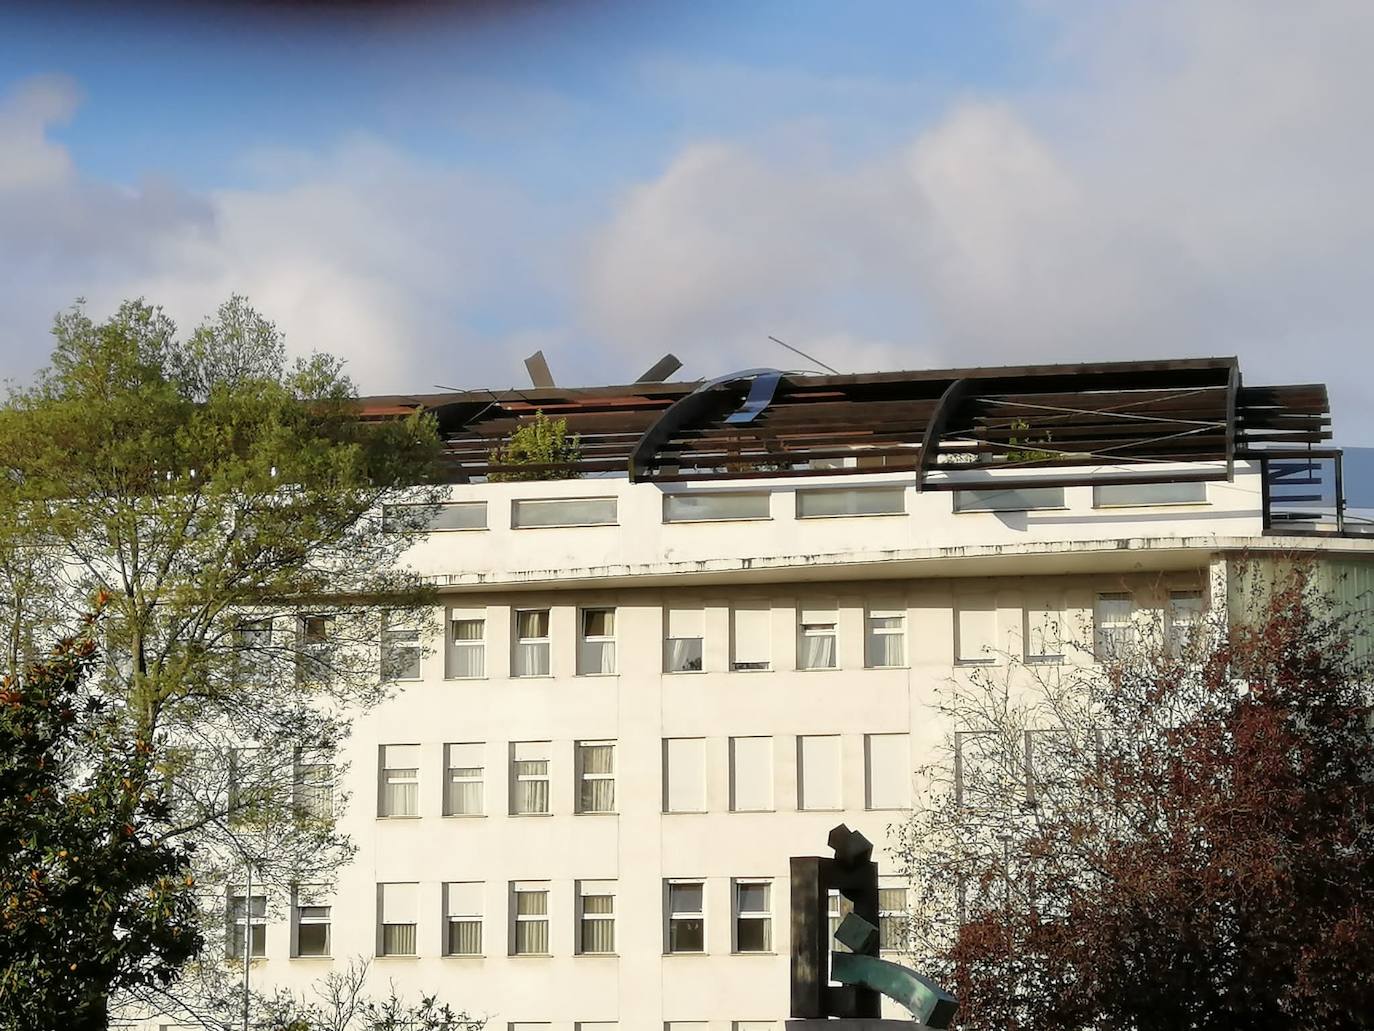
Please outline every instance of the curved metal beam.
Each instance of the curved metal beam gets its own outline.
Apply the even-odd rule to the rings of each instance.
[[[960,378],[951,381],[941,396],[922,437],[916,473],[915,490],[920,493],[924,488],[926,476],[938,450],[941,437],[945,430],[953,413],[964,400],[967,394],[969,380]]]
[[[878,991],[904,1006],[926,1027],[937,1029],[949,1028],[958,1007],[957,1001],[930,979],[908,968],[867,955],[832,951],[830,977],[841,984],[863,986]]]
[[[680,398],[665,410],[644,432],[631,453],[628,463],[629,482],[641,482],[647,475],[654,456],[678,431],[695,421],[710,408],[715,399],[711,393],[719,387],[764,376],[783,376],[779,370],[768,368],[755,368],[725,375],[703,383],[690,393]]]

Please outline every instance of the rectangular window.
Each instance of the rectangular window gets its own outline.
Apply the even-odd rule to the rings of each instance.
[[[418,779],[420,760],[420,749],[418,745],[385,745],[380,748],[381,767],[380,790],[378,812],[378,817],[418,817]]]
[[[481,530],[487,528],[487,503],[483,501],[470,502],[446,502],[436,505],[404,504],[384,505],[383,510],[383,529],[388,532],[417,532],[451,530]]]
[[[755,952],[770,952],[772,948],[771,925],[771,882],[766,880],[736,880],[734,884],[735,894],[735,951],[740,953]]]
[[[956,656],[958,664],[992,664],[997,662],[997,610],[995,600],[990,597],[967,597],[958,599],[955,624],[956,636]]]
[[[607,955],[615,953],[615,881],[580,881],[578,885],[578,948],[581,955]]]
[[[903,886],[886,886],[880,883],[879,888],[879,948],[885,951],[905,951],[908,946],[908,935],[907,888]]]
[[[823,605],[800,609],[799,613],[798,668],[807,670],[832,669],[837,668],[837,631],[838,615],[836,607]]]
[[[303,683],[323,683],[328,681],[332,665],[331,653],[334,635],[333,616],[325,614],[304,614],[297,618],[297,679]]]
[[[615,811],[615,747],[614,742],[576,742],[576,757],[578,785],[578,813],[611,813]]]
[[[293,809],[298,819],[317,820],[328,820],[333,818],[333,792],[334,770],[332,763],[320,761],[321,756],[311,751],[297,748],[293,765],[292,797]]]
[[[417,954],[417,905],[418,885],[414,883],[379,883],[379,933],[378,956],[413,956]]]
[[[699,672],[703,669],[704,610],[699,608],[675,609],[665,610],[665,644],[664,667],[666,673]]]
[[[845,916],[854,911],[853,902],[833,888],[828,891],[828,919],[831,951],[846,952],[852,951],[848,946],[835,939],[834,936]]]
[[[1167,646],[1175,658],[1186,650],[1202,617],[1203,607],[1203,596],[1201,590],[1183,590],[1169,592],[1169,621],[1167,629]]]
[[[773,768],[772,737],[730,737],[730,811],[770,811],[773,807]]]
[[[270,786],[266,781],[258,747],[234,747],[229,749],[228,760],[227,815],[231,825],[237,825],[252,816],[257,809],[271,798]]]
[[[1058,509],[1065,507],[1063,487],[1045,487],[998,490],[993,489],[979,490],[955,490],[954,512],[992,512]]]
[[[844,516],[859,516],[903,514],[905,510],[905,488],[898,486],[872,488],[799,490],[796,494],[796,515],[798,519]]]
[[[763,605],[735,607],[732,612],[731,667],[732,671],[761,671],[770,669],[771,610]]]
[[[700,493],[664,494],[663,519],[664,523],[730,520],[749,520],[768,519],[770,515],[770,497],[768,493]]]
[[[484,746],[480,743],[454,743],[446,745],[446,763],[444,816],[475,816],[484,814]]]
[[[1036,600],[1027,603],[1024,612],[1023,642],[1025,662],[1033,664],[1051,664],[1061,662],[1064,657],[1064,614],[1058,602],[1051,600]]]
[[[294,940],[292,955],[298,957],[328,957],[331,953],[330,935],[331,915],[328,888],[324,885],[298,885],[294,887],[293,909]]]
[[[1063,798],[1062,792],[1075,782],[1078,754],[1073,735],[1063,728],[1033,728],[1024,730],[1024,754],[1025,798],[1028,807],[1038,806],[1045,802]]]
[[[227,897],[226,910],[227,917],[226,940],[227,955],[234,959],[242,959],[245,942],[247,936],[251,958],[265,957],[266,909],[266,895],[253,894],[250,900],[239,887],[236,894],[231,892]]]
[[[382,631],[382,675],[384,680],[419,680],[422,672],[421,661],[422,656],[419,629],[414,627],[388,626]]]
[[[705,740],[701,738],[672,738],[663,740],[664,764],[664,812],[702,812],[706,811],[705,794]]]
[[[514,613],[515,633],[512,673],[514,677],[550,676],[550,614],[548,609],[518,610]]]
[[[578,674],[583,675],[597,675],[614,674],[616,670],[615,621],[615,608],[588,608],[581,610],[578,647]]]
[[[1098,594],[1095,605],[1095,655],[1100,660],[1113,660],[1123,658],[1134,643],[1133,603],[1130,592],[1111,592]]]
[[[580,499],[519,500],[512,501],[512,524],[514,528],[567,527],[602,525],[614,525],[617,521],[617,498],[584,498]]]
[[[962,812],[989,813],[1002,803],[1014,786],[1007,784],[1006,765],[997,734],[986,730],[955,731],[954,738],[954,791],[956,808]]]
[[[1187,504],[1205,504],[1207,499],[1206,483],[1202,481],[1191,482],[1136,484],[1100,484],[1093,487],[1093,504],[1097,508],[1116,507],[1153,506]]]
[[[804,810],[837,810],[842,808],[841,769],[841,739],[839,735],[799,736],[797,740],[799,774],[798,779],[798,808]]]
[[[911,806],[912,774],[908,734],[870,734],[865,736],[865,775],[866,791],[865,808],[870,810],[905,809]]]
[[[550,742],[512,742],[511,747],[511,815],[546,814],[550,812],[549,778]]]
[[[480,956],[483,950],[483,884],[479,882],[451,882],[444,885],[446,925],[445,930],[445,953],[452,956]]]
[[[512,937],[512,955],[547,955],[549,951],[548,889],[546,882],[512,883],[514,923],[514,933]]]
[[[480,678],[485,676],[485,614],[483,610],[451,610],[449,614],[449,642],[447,675],[451,678]]]
[[[666,884],[667,932],[667,953],[704,953],[704,883],[700,881],[671,881]]]
[[[905,666],[905,633],[906,615],[904,610],[895,605],[871,608],[867,614],[866,637],[866,667],[871,668],[893,668]]]

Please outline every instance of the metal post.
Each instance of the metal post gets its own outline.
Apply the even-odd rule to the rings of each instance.
[[[245,925],[243,945],[243,988],[242,1011],[242,1031],[249,1031],[251,949],[252,943],[252,861],[245,861],[246,879],[244,905]]]

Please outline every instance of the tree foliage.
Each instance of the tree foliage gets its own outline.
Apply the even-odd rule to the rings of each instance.
[[[956,729],[943,760],[930,771],[932,788],[905,832],[902,851],[918,896],[915,947],[957,991],[964,1027],[1152,1031],[1156,1029],[1367,1028],[1374,1015],[1374,747],[1370,719],[1371,665],[1360,642],[1368,621],[1330,608],[1300,568],[1238,619],[1217,611],[1186,637],[1137,630],[1137,644],[1105,664],[1022,669],[1006,680],[985,674],[947,692],[943,704]]]
[[[497,481],[552,480],[578,478],[581,474],[574,466],[581,458],[581,444],[579,435],[568,435],[566,419],[550,419],[539,409],[533,420],[520,425],[503,445],[493,450],[490,456],[491,464],[502,466],[527,467],[491,473],[490,480]]]
[[[54,656],[0,683],[0,1026],[13,1029],[104,1029],[108,995],[129,988],[167,984],[201,944],[187,850],[160,837],[167,816],[161,798],[144,788],[151,753],[144,740],[130,739],[111,704],[86,689],[85,681],[96,656],[94,642],[87,636],[63,642]]]

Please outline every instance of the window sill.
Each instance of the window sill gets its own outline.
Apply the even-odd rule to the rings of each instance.
[[[661,815],[670,816],[690,816],[709,815],[709,810],[701,809],[703,810],[665,810],[661,811]]]
[[[583,953],[575,953],[576,958],[597,959],[619,959],[619,953]]]
[[[612,671],[610,672],[580,672],[574,675],[580,678],[613,678],[620,675],[618,671]]]
[[[953,663],[957,667],[986,667],[999,665],[997,658],[988,658],[986,659],[958,659]]]
[[[604,817],[612,817],[620,815],[618,811],[578,811],[574,813],[575,816]]]
[[[519,954],[510,954],[508,958],[517,959],[535,960],[544,959],[552,959],[552,953],[542,953],[538,954],[530,953],[521,953]]]
[[[524,674],[512,673],[509,679],[529,680],[554,679],[553,673],[543,674]]]
[[[333,962],[333,956],[292,956],[288,958],[294,962],[298,961],[310,963],[311,962]]]
[[[515,818],[545,818],[553,816],[554,814],[550,812],[544,812],[540,813],[509,813],[508,816]]]
[[[1095,510],[1138,509],[1166,509],[1211,507],[1211,501],[1202,501],[1121,503],[1101,505],[1095,504],[1091,507]]]
[[[732,951],[729,955],[736,956],[752,956],[775,957],[778,953],[771,951]]]
[[[416,954],[407,954],[405,955],[376,955],[374,958],[378,960],[397,961],[407,961],[412,962],[421,958]]]
[[[481,676],[468,676],[464,677],[456,676],[445,676],[443,679],[447,682],[478,682],[490,679],[487,675]]]
[[[770,668],[766,669],[740,669],[732,668],[727,672],[738,674],[762,674],[776,672]]]
[[[483,813],[479,814],[462,814],[456,813],[454,814],[443,814],[442,819],[449,819],[464,820],[473,819],[486,819],[488,814]]]
[[[608,528],[620,528],[620,523],[609,523],[599,522],[597,523],[567,524],[545,524],[525,526],[511,526],[511,530],[538,530],[551,529],[603,527]]]
[[[1024,514],[1039,512],[1057,512],[1070,511],[1070,506],[1065,505],[1061,506],[1029,508],[1025,509],[990,509],[960,510],[956,508],[952,514],[959,515],[991,515]]]
[[[812,807],[798,808],[797,812],[802,813],[837,813],[846,811],[842,805],[838,807]]]
[[[796,516],[796,521],[803,522],[831,519],[878,518],[885,518],[904,517],[910,514],[902,510],[902,512],[847,513],[820,514],[804,516],[800,515]]]
[[[703,950],[699,952],[687,952],[683,951],[662,953],[664,958],[702,958],[709,957],[711,954]]]
[[[840,672],[840,667],[836,666],[830,667],[797,667],[793,672],[817,672],[821,673],[836,672]]]
[[[411,815],[377,815],[376,820],[384,822],[407,822],[422,819],[422,815],[417,814]]]
[[[876,671],[909,670],[912,667],[908,664],[900,665],[870,665],[863,667],[867,670]]]
[[[483,960],[487,958],[485,954],[444,954],[441,958],[445,959],[460,960]]]
[[[758,522],[766,522],[773,521],[773,516],[760,516],[756,517],[727,517],[703,519],[663,519],[661,525],[669,526],[729,523]]]
[[[490,527],[445,527],[429,528],[422,530],[416,532],[420,533],[463,533],[490,532]]]
[[[746,815],[769,814],[777,812],[776,808],[766,808],[768,809],[746,810],[730,809],[726,811],[733,815]]]

